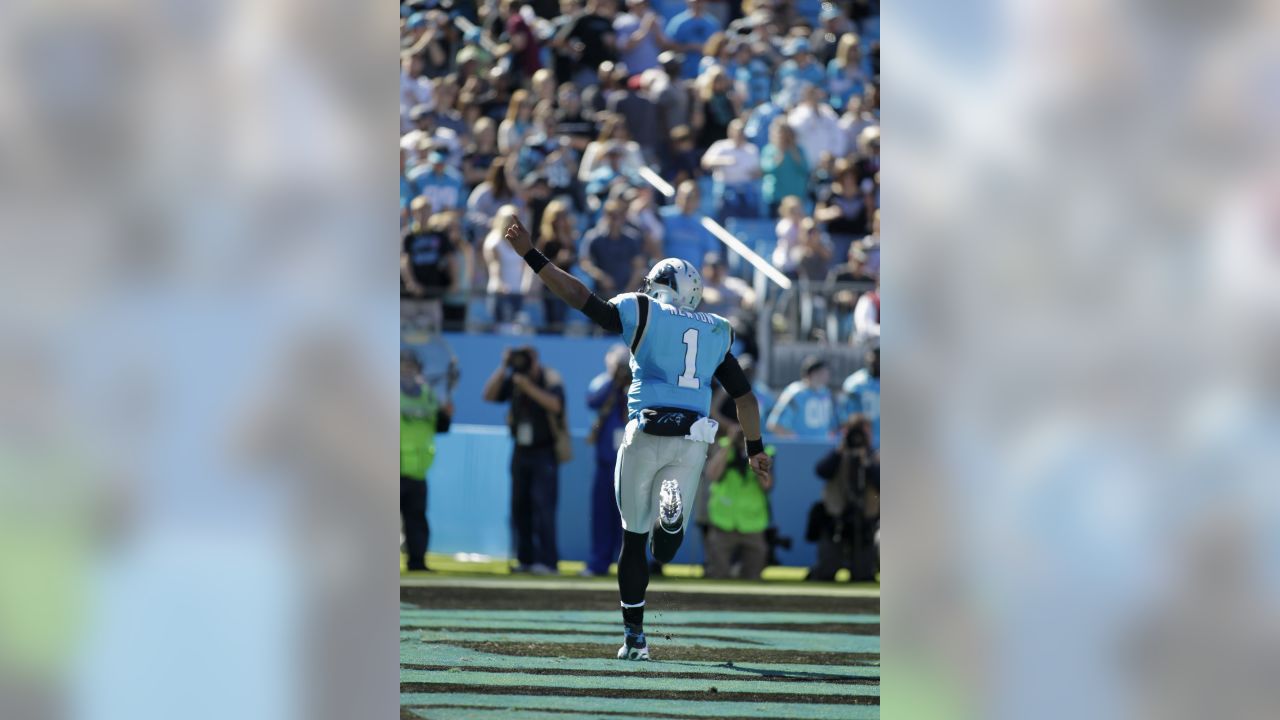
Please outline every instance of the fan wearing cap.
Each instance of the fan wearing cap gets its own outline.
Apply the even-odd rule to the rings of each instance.
[[[425,164],[417,166],[408,173],[407,178],[417,190],[418,194],[426,197],[434,211],[457,210],[462,209],[466,199],[461,172],[447,164],[448,157],[444,149],[438,144],[428,145]]]
[[[696,311],[702,296],[702,280],[695,266],[678,258],[661,259],[645,277],[640,292],[624,292],[606,303],[572,275],[553,264],[533,246],[528,232],[517,220],[506,229],[506,240],[554,294],[630,345],[632,380],[628,394],[627,422],[615,469],[615,496],[624,530],[622,550],[618,562],[618,577],[625,641],[616,656],[624,660],[648,660],[649,649],[642,625],[649,574],[648,550],[658,562],[671,562],[680,546],[710,448],[719,424],[710,417],[712,383],[717,380],[734,400],[749,466],[765,483],[770,481],[772,459],[766,454],[761,435],[759,404],[731,349],[734,339],[730,323],[722,316]]]
[[[828,439],[834,437],[838,429],[834,395],[829,387],[830,371],[825,361],[815,356],[808,356],[801,365],[801,379],[790,384],[782,392],[768,419],[767,430],[782,437],[795,437],[811,439]]]
[[[780,87],[789,78],[794,78],[798,81],[821,88],[825,87],[826,77],[826,72],[822,65],[817,63],[808,38],[794,38],[785,46],[784,55],[788,58],[779,67],[776,80]]]

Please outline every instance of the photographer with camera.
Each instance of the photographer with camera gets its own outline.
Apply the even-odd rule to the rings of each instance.
[[[595,473],[592,487],[591,550],[583,576],[607,575],[610,564],[616,560],[620,552],[622,539],[622,524],[615,497],[614,476],[618,450],[622,443],[627,422],[627,396],[632,380],[629,348],[621,344],[613,347],[605,357],[606,370],[591,381],[587,393],[587,404],[597,415],[587,439],[595,446]]]
[[[773,488],[773,477],[760,477],[748,471],[747,459],[741,449],[744,443],[741,427],[733,424],[731,431],[719,441],[706,463],[704,477],[709,487],[706,505],[709,528],[705,537],[706,578],[730,578],[735,555],[739,564],[738,579],[758,580],[768,562],[769,546],[766,534],[770,521],[770,509],[767,495]],[[765,453],[771,457],[775,454],[774,446],[766,446]]]
[[[840,567],[850,570],[850,580],[857,582],[875,582],[878,559],[875,537],[879,522],[879,456],[871,449],[871,425],[866,416],[858,414],[851,417],[844,427],[839,445],[816,464],[815,473],[826,482],[821,500],[811,508],[806,536],[807,541],[818,543],[817,562],[808,575],[807,580],[832,581]]]
[[[516,571],[549,574],[556,572],[558,557],[556,538],[556,516],[559,463],[570,460],[569,439],[564,414],[564,389],[558,372],[539,364],[536,350],[530,346],[504,349],[502,361],[483,387],[483,399],[492,402],[510,402],[508,421],[514,442],[511,466],[512,484],[511,514],[518,561]]]

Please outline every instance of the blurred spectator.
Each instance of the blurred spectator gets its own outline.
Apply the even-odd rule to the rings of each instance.
[[[880,209],[876,208],[872,214],[871,233],[863,238],[859,244],[866,257],[866,269],[869,274],[878,277],[880,272]]]
[[[483,387],[483,399],[492,402],[510,402],[509,425],[514,444],[511,463],[512,485],[511,514],[518,566],[514,571],[541,574],[556,573],[558,558],[556,538],[556,510],[558,499],[559,458],[556,451],[558,433],[567,432],[564,416],[564,391],[561,378],[555,370],[541,367],[535,347],[527,346],[504,350],[501,362]]]
[[[819,162],[824,159],[837,158],[845,155],[845,135],[839,125],[839,117],[835,112],[823,99],[823,92],[819,85],[808,85],[802,90],[800,103],[788,113],[787,122],[795,131],[798,143],[810,162]]]
[[[623,119],[613,114],[608,114],[600,120],[600,133],[598,138],[586,146],[578,169],[578,179],[585,184],[599,165],[603,163],[606,150],[611,147],[621,147],[623,152],[622,159],[623,174],[630,177],[636,175],[644,163],[639,145],[631,140]]]
[[[409,113],[413,108],[421,106],[428,110],[433,109],[433,87],[430,79],[422,73],[422,62],[412,57],[402,58],[400,108],[402,123],[402,133],[411,126],[411,119]]]
[[[558,32],[552,45],[569,60],[570,76],[561,80],[570,80],[580,87],[585,87],[594,83],[597,69],[602,63],[616,61],[616,37],[613,27],[613,19],[617,12],[615,0],[588,0],[582,13],[575,14]]]
[[[540,251],[553,263],[566,272],[571,272],[577,262],[576,236],[572,214],[569,206],[564,200],[554,199],[549,202],[541,218],[535,242]],[[562,332],[565,317],[568,306],[559,298],[549,293],[544,293],[544,317],[548,330],[555,333]]]
[[[714,313],[728,318],[740,312],[743,307],[754,304],[754,291],[744,280],[728,275],[724,260],[718,254],[708,253],[704,258],[702,265],[703,289],[702,303],[698,306],[700,311]]]
[[[531,130],[534,102],[529,92],[523,89],[519,89],[512,93],[504,120],[499,124],[498,135],[498,147],[500,152],[504,154],[511,153],[518,149],[523,142],[526,135]]]
[[[744,108],[751,109],[769,100],[772,89],[772,69],[767,56],[754,52],[752,42],[746,40],[735,43],[733,53],[732,77],[739,95],[743,101]]]
[[[812,218],[806,217],[801,221],[798,242],[792,253],[792,259],[796,278],[814,283],[825,282],[832,264],[832,249],[828,240],[823,235]]]
[[[860,184],[871,180],[875,185],[867,186],[871,205],[878,207],[878,187],[880,166],[880,131],[878,126],[864,128],[859,134],[857,144],[859,158],[854,165]]]
[[[435,433],[448,431],[453,411],[452,403],[441,402],[432,389],[423,379],[421,362],[411,350],[402,350],[400,362],[400,506],[407,553],[407,570],[427,571],[426,556],[429,545],[430,530],[427,518],[427,475],[436,454]]]
[[[415,184],[408,180],[406,176],[408,157],[408,151],[401,147],[400,154],[400,206],[402,214],[402,218],[407,218],[407,212],[413,199],[419,197],[419,194]]]
[[[795,251],[799,244],[801,224],[805,218],[803,205],[799,197],[791,195],[782,199],[778,207],[778,221],[775,226],[776,244],[771,258],[773,265],[789,275],[793,274],[795,266]]]
[[[645,93],[641,92],[644,76],[638,75],[632,76],[629,80],[625,77],[626,67],[618,66],[614,72],[617,79],[617,89],[611,91],[606,98],[606,108],[608,112],[613,113],[624,118],[629,136],[635,140],[649,163],[656,163],[661,145],[664,140],[661,134],[657,104],[650,100]]]
[[[647,184],[642,184],[629,190],[627,195],[630,199],[628,204],[627,219],[630,224],[640,230],[644,240],[645,254],[651,263],[655,263],[662,258],[663,243],[665,236],[665,228],[656,203],[653,188]]]
[[[605,358],[606,370],[593,379],[587,389],[587,406],[597,414],[588,435],[588,440],[595,446],[595,473],[592,486],[591,533],[591,549],[583,576],[607,575],[610,565],[618,556],[621,546],[622,528],[615,497],[614,481],[615,463],[627,422],[627,394],[632,380],[628,347],[619,344],[610,349]]]
[[[831,105],[836,111],[844,111],[853,95],[861,96],[868,81],[863,69],[859,41],[857,34],[847,33],[841,37],[834,56],[827,65],[827,81],[826,86]]]
[[[865,366],[851,374],[845,381],[842,387],[847,403],[846,414],[864,416],[869,422],[870,446],[873,451],[878,452],[880,447],[880,347],[874,347],[867,352],[865,358]]]
[[[600,223],[584,235],[582,247],[581,267],[595,282],[595,291],[604,298],[611,298],[616,294],[637,289],[648,268],[643,252],[643,239],[637,230],[626,223],[626,206],[621,200],[613,199],[605,203]]]
[[[843,115],[840,120],[840,126],[845,135],[845,148],[856,151],[858,147],[858,138],[864,130],[870,127],[878,127],[878,120],[870,110],[865,109],[864,95],[854,95],[850,96]]]
[[[497,145],[497,124],[490,118],[481,118],[476,124],[472,142],[464,148],[462,164],[462,175],[467,186],[472,187],[484,181],[489,173],[490,167],[497,158],[501,166]]]
[[[554,106],[557,99],[558,87],[554,74],[550,69],[542,68],[534,73],[530,81],[530,89],[535,106],[545,102]]]
[[[419,164],[422,159],[422,151],[433,145],[443,149],[455,160],[461,158],[461,144],[456,134],[451,130],[438,126],[436,114],[426,105],[417,105],[411,111],[410,116],[413,127],[401,137],[400,147],[408,151],[411,164]]]
[[[700,169],[699,152],[695,146],[691,130],[688,126],[682,125],[672,129],[670,136],[670,149],[668,154],[669,160],[664,166],[663,176],[676,187],[688,180],[696,180],[701,174]]]
[[[758,147],[747,142],[743,131],[744,123],[742,119],[733,119],[727,127],[727,138],[713,143],[702,157],[701,166],[713,174],[716,214],[721,223],[728,217],[754,218],[759,216],[760,200],[759,190],[761,173]]]
[[[815,473],[825,481],[821,501],[812,506],[805,539],[817,543],[817,561],[806,579],[817,581],[832,581],[840,568],[850,570],[850,580],[856,582],[871,582],[875,580],[876,566],[875,534],[879,523],[879,460],[870,449],[869,424],[865,417],[855,415],[844,427],[838,446],[816,464]]]
[[[704,151],[712,144],[726,138],[729,123],[741,113],[741,104],[729,75],[723,67],[717,65],[710,68],[699,78],[697,116],[700,121],[700,126],[698,131],[697,146]]]
[[[878,343],[880,338],[880,305],[879,280],[877,276],[875,289],[864,294],[858,299],[854,312],[854,320],[855,340],[862,344]]]
[[[484,180],[472,191],[467,202],[466,224],[472,237],[479,238],[486,231],[496,215],[503,206],[513,205],[523,216],[524,212],[524,202],[509,185],[508,176],[501,156],[490,164]]]
[[[852,35],[851,31],[852,25],[848,17],[832,4],[828,3],[823,3],[819,16],[819,25],[811,35],[810,42],[815,56],[818,62],[829,66],[830,61],[839,55],[838,46],[844,37]]]
[[[597,76],[596,82],[582,88],[582,101],[585,112],[592,117],[598,117],[607,111],[607,95],[620,88],[619,75],[615,63],[608,61],[600,64],[596,70]],[[625,71],[622,78],[625,79]]]
[[[584,114],[578,90],[572,83],[562,83],[557,92],[556,121],[556,134],[569,138],[571,146],[580,151],[585,149],[595,134],[595,123]]]
[[[854,165],[845,158],[839,158],[834,162],[833,181],[829,187],[820,192],[814,216],[823,226],[830,236],[836,255],[843,257],[851,244],[864,236],[868,228],[868,207],[872,201],[871,193],[874,183],[869,180],[859,183]]]
[[[608,196],[615,185],[633,186],[639,182],[639,178],[633,175],[624,166],[624,160],[625,150],[619,145],[611,145],[606,148],[603,163],[597,165],[588,178],[585,190],[589,201],[589,207],[596,209],[600,207]]]
[[[576,154],[567,138],[548,135],[539,130],[537,134],[527,137],[517,156],[514,175],[523,179],[527,186],[531,185],[534,178],[544,178],[551,194],[556,195],[564,194],[573,197],[576,204],[581,203],[581,186],[576,182],[575,175],[578,169]]]
[[[659,66],[658,56],[662,49],[668,42],[662,29],[662,19],[653,9],[647,0],[627,0],[626,4],[627,12],[617,16],[614,21],[614,28],[617,38],[619,58],[634,76]]]
[[[813,439],[822,439],[834,437],[837,427],[834,397],[828,385],[830,381],[830,372],[825,362],[816,356],[810,356],[805,359],[801,367],[802,378],[790,384],[784,389],[768,419],[767,430],[781,437],[795,437]]]
[[[408,175],[408,180],[412,182],[418,194],[426,196],[434,212],[462,209],[464,201],[464,184],[460,173],[455,169],[446,165],[448,158],[446,152],[438,146],[431,146],[426,155],[426,164],[420,165],[411,170]]]
[[[706,577],[717,579],[733,577],[732,569],[736,559],[739,570],[735,577],[746,580],[759,580],[767,561],[768,549],[765,532],[769,525],[770,515],[767,493],[773,488],[773,478],[761,479],[749,470],[742,448],[742,431],[738,428],[718,442],[707,461],[702,480],[709,484],[706,506],[709,528],[705,541]],[[768,446],[765,452],[772,456],[775,448]]]
[[[446,212],[433,215],[425,198],[419,197],[412,202],[413,221],[402,233],[401,266],[402,296],[436,301],[432,312],[437,327],[441,323],[443,309],[438,305],[446,292],[455,288],[462,277],[461,246],[464,241],[456,230],[456,212]]]
[[[780,86],[788,80],[793,78],[798,82],[809,87],[820,88],[825,86],[826,74],[824,69],[817,61],[814,56],[808,39],[800,37],[790,39],[784,49],[784,55],[788,58],[779,67],[775,79],[775,83]]]
[[[680,184],[677,190],[675,205],[663,208],[660,212],[665,230],[663,257],[677,258],[685,260],[696,267],[707,254],[721,254],[721,247],[719,242],[702,223],[702,215],[699,210],[700,196],[697,184],[690,179]]]
[[[732,78],[732,60],[730,52],[729,36],[722,32],[715,32],[706,42],[703,47],[698,69],[698,77],[700,78],[712,67],[720,67]]]
[[[458,78],[456,74],[450,74],[436,79],[433,83],[434,91],[434,117],[438,126],[445,129],[451,130],[460,141],[470,141],[472,130],[457,107],[458,93]]]
[[[744,133],[749,141],[761,149],[769,144],[773,122],[780,116],[784,116],[785,110],[782,103],[782,94],[769,95],[767,90],[763,101],[754,107],[747,116],[744,126]]]
[[[504,239],[505,231],[519,215],[515,205],[506,205],[501,207],[493,217],[489,233],[483,241],[482,250],[488,277],[487,291],[489,295],[490,313],[499,326],[513,324],[523,305],[523,297],[528,287],[527,266],[522,257],[516,253]]]
[[[692,79],[683,78],[684,55],[670,51],[665,51],[658,56],[663,73],[654,84],[651,89],[659,108],[664,137],[668,137],[675,127],[690,125],[696,97],[696,88]]]
[[[533,76],[541,67],[540,44],[529,22],[533,15],[533,11],[525,0],[502,0],[502,14],[506,17],[505,32],[512,55],[511,69],[519,78]]]
[[[684,54],[684,60],[681,71],[682,77],[689,79],[697,76],[703,48],[711,36],[723,28],[718,21],[705,12],[706,7],[704,0],[688,0],[687,9],[671,18],[666,28],[666,34],[670,40],[672,48]]]
[[[805,155],[796,142],[795,132],[783,117],[777,117],[770,126],[770,143],[765,146],[761,154],[761,166],[764,174],[762,194],[771,218],[778,217],[778,210],[783,198],[790,196],[808,198],[810,167]]]

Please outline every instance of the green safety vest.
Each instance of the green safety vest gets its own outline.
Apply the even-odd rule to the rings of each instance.
[[[715,527],[724,531],[747,533],[763,532],[769,525],[769,515],[767,496],[748,466],[740,470],[729,464],[723,477],[710,485],[707,503],[708,520]],[[722,447],[727,446],[729,439],[723,437],[719,442]],[[772,446],[765,449],[768,455],[773,456],[775,451]]]
[[[400,440],[401,452],[400,471],[401,475],[424,481],[435,456],[436,421],[440,405],[429,385],[423,384],[421,393],[417,398],[401,392],[400,399]]]

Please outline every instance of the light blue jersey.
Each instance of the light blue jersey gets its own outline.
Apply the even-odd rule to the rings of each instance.
[[[830,437],[838,428],[834,396],[827,387],[811,388],[801,381],[795,381],[784,389],[769,417],[769,424],[789,430],[798,437],[819,439]]]
[[[870,421],[872,434],[871,443],[873,449],[878,450],[880,443],[880,378],[871,376],[867,369],[863,368],[854,373],[847,378],[843,386],[843,390],[847,397],[846,415],[851,415],[857,413],[863,414]]]
[[[631,368],[634,378],[628,394],[628,416],[634,419],[644,408],[667,407],[691,410],[705,416],[709,415],[713,375],[731,348],[733,333],[727,320],[715,314],[681,310],[637,293],[624,293],[609,301],[619,310],[622,326],[622,338],[632,349]]]

